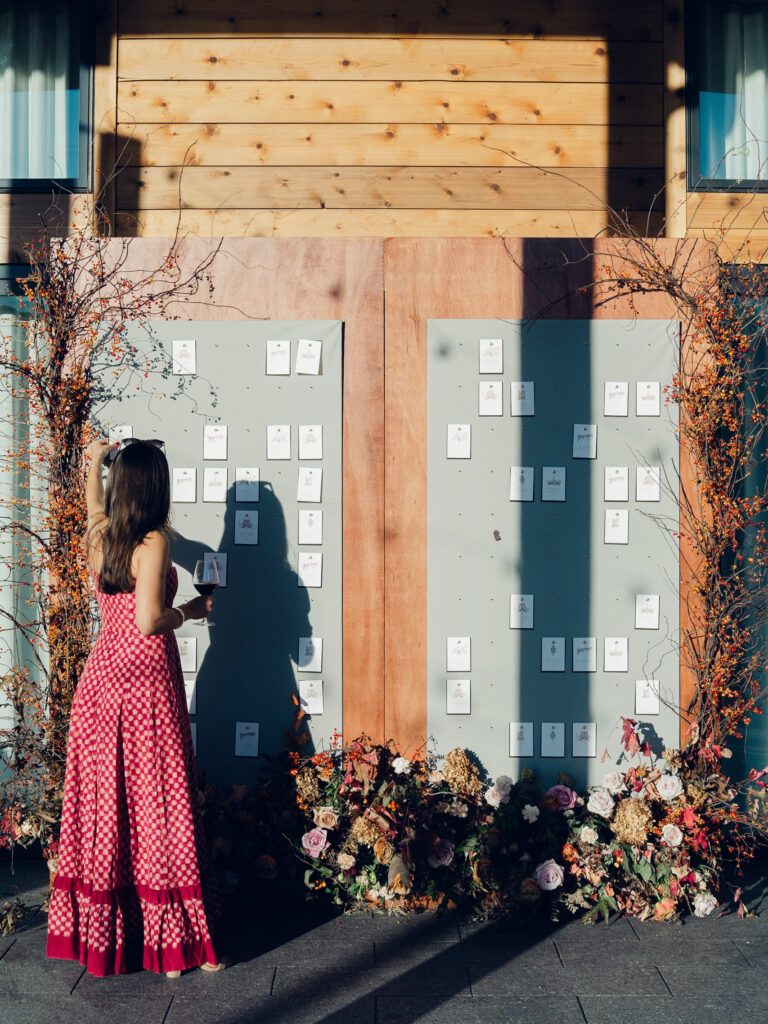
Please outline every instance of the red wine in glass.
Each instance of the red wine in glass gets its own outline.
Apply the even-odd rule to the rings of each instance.
[[[206,583],[194,583],[193,585],[200,595],[205,596],[211,595],[217,588],[218,584],[216,583],[204,582]]]
[[[214,559],[207,561],[203,559],[196,562],[192,577],[193,586],[201,596],[210,596],[215,591],[219,584],[219,578],[218,567]],[[202,626],[206,624],[206,620],[199,620],[198,624]],[[214,624],[209,622],[207,623],[210,629]]]

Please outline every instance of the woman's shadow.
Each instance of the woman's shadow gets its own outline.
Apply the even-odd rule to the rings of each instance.
[[[215,592],[209,627],[185,627],[184,635],[198,635],[198,662],[195,721],[197,725],[197,764],[207,783],[226,786],[233,782],[253,782],[263,761],[259,758],[235,755],[236,723],[259,723],[259,754],[276,755],[282,748],[295,711],[296,682],[292,663],[297,661],[299,638],[312,636],[309,595],[288,562],[288,546],[284,511],[269,482],[262,481],[259,486],[260,502],[235,503],[235,486],[228,489],[223,533],[217,549],[177,533],[171,544],[172,561],[192,573],[196,561],[214,550],[227,554],[227,583]],[[248,511],[251,524],[258,512],[258,544],[235,544],[235,513]],[[181,579],[179,592],[194,596],[190,580]],[[304,748],[307,753],[314,752],[311,742]],[[206,634],[210,644],[205,650]]]

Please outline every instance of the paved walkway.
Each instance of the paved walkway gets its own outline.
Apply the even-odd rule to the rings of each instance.
[[[4,1024],[134,1024],[486,1024],[764,1024],[768,1017],[768,988],[765,968],[768,951],[768,903],[763,882],[755,882],[748,904],[762,913],[757,919],[740,920],[736,915],[669,925],[641,924],[624,919],[589,928],[577,921],[522,930],[492,925],[465,926],[456,919],[426,915],[390,917],[371,914],[349,915],[319,924],[260,921],[230,929],[228,946],[235,965],[216,976],[192,970],[174,981],[145,972],[102,979],[92,978],[76,963],[45,958],[46,919],[33,919],[20,931],[0,941],[0,1021]],[[46,884],[38,864],[20,861],[12,880],[7,859],[0,862],[0,894],[14,893],[16,885],[29,900]]]

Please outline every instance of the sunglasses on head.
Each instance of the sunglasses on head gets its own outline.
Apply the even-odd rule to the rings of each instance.
[[[129,445],[138,442],[152,445],[164,452],[165,448],[165,444],[163,440],[153,438],[145,440],[133,437],[128,437],[121,440],[118,446],[110,451],[108,456],[109,462],[114,462],[117,457],[122,450]]]

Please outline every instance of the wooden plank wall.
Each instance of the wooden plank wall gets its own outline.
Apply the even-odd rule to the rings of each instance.
[[[648,209],[664,178],[662,0],[639,0],[628,6],[606,0],[445,3],[423,0],[355,3],[345,0],[252,3],[248,0],[119,0],[117,57],[118,225],[125,232],[164,236],[174,231],[181,202],[181,228],[201,235],[592,236],[608,224],[606,205],[630,210],[645,232]],[[650,225],[659,229],[663,207]]]

